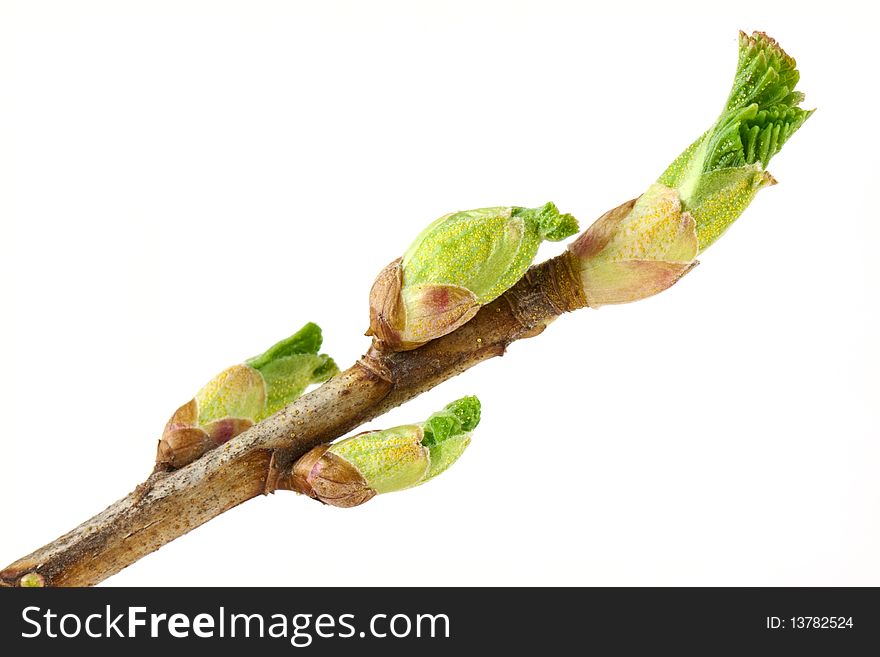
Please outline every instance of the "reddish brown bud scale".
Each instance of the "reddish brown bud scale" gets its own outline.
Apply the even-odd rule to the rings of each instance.
[[[343,508],[349,508],[365,503],[375,496],[376,492],[369,487],[365,479],[352,464],[332,452],[328,452],[329,445],[320,445],[309,452],[296,462],[292,472],[291,486],[295,491],[332,506]]]
[[[156,469],[178,468],[194,461],[211,449],[216,446],[207,433],[198,427],[178,427],[170,430],[166,429],[158,445],[156,459]]]
[[[281,486],[290,489],[298,493],[306,495],[312,498],[316,499],[316,494],[309,481],[310,473],[317,462],[329,448],[329,444],[323,444],[315,447],[298,459],[292,467],[288,486]]]
[[[209,451],[233,439],[301,395],[308,386],[325,380],[337,372],[336,364],[327,356],[318,352],[322,339],[320,327],[310,323],[293,335],[277,343],[264,353],[243,363],[227,368],[212,379],[188,402],[177,409],[166,425],[157,449],[156,471],[182,468],[196,460]]]
[[[370,326],[365,335],[373,336],[382,343],[400,345],[400,332],[404,329],[405,319],[403,306],[400,300],[402,281],[401,258],[397,258],[383,269],[378,275],[371,289],[369,299]]]

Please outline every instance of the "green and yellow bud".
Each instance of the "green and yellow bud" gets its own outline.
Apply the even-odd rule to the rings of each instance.
[[[230,367],[216,376],[198,392],[194,398],[179,408],[167,423],[157,449],[156,469],[177,469],[197,459],[210,450],[226,442],[299,397],[309,385],[324,381],[337,372],[336,363],[326,355],[318,353],[322,342],[321,329],[310,322],[295,334],[276,344],[264,353],[241,364]]]
[[[776,182],[766,170],[767,163],[812,113],[798,107],[804,95],[794,90],[799,77],[795,62],[767,35],[757,32],[750,36],[740,33],[739,63],[731,94],[717,123],[679,156],[642,196],[606,213],[570,246],[573,270],[579,272],[589,306],[631,302],[667,289],[697,264],[696,256],[713,243],[743,212],[759,190]]]
[[[471,319],[482,306],[494,300],[519,280],[531,264],[542,240],[558,241],[577,233],[577,221],[570,215],[560,213],[551,202],[539,208],[502,207],[486,208],[449,214],[435,221],[420,234],[402,257],[388,265],[377,277],[370,294],[370,329],[367,335],[373,335],[383,348],[396,351],[411,349],[454,330]]]
[[[480,403],[476,397],[465,397],[449,405],[423,423],[399,426],[391,429],[361,433],[333,444],[317,446],[293,465],[290,488],[330,505],[346,508],[362,504],[378,494],[393,492],[419,485],[435,477],[447,469],[458,459],[470,442],[472,432],[480,420]]]
[[[635,301],[655,294],[671,286],[695,265],[698,246],[695,221],[691,214],[684,211],[677,191],[655,183],[640,197],[606,213],[568,247],[574,257],[575,269],[579,272],[587,304],[592,307]]]

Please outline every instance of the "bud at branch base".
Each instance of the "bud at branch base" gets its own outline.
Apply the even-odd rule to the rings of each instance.
[[[335,363],[326,355],[318,354],[322,341],[321,330],[317,325],[309,323],[295,334],[273,346],[264,353],[241,364],[228,368],[215,377],[198,392],[194,398],[179,408],[167,423],[157,450],[156,469],[177,469],[197,459],[208,451],[226,442],[299,397],[309,385],[326,380],[338,371]]]

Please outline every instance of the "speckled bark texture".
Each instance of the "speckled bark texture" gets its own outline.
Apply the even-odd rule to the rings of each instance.
[[[155,473],[131,493],[65,535],[0,571],[0,585],[15,586],[41,575],[46,586],[84,586],[97,584],[143,557],[229,509],[255,497],[285,487],[293,462],[316,445],[329,442],[480,362],[503,353],[512,341],[537,335],[560,314],[587,305],[569,253],[563,255],[531,268],[513,288],[479,311],[473,319],[452,333],[411,351],[388,353],[373,347],[358,363],[253,427],[178,471]]]

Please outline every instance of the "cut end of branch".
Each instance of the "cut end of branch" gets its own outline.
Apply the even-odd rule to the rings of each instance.
[[[18,586],[25,588],[37,588],[46,586],[46,581],[43,576],[36,572],[31,572],[24,575],[19,579]]]
[[[50,585],[48,578],[35,569],[36,565],[31,561],[24,559],[8,567],[0,572],[0,587],[42,588]]]

